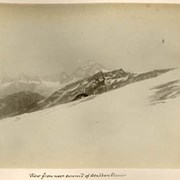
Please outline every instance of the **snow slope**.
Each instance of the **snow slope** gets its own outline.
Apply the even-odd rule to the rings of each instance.
[[[91,168],[104,167],[143,168],[180,168],[180,115],[179,111],[180,103],[180,96],[172,97],[162,101],[165,102],[152,105],[150,99],[159,90],[151,88],[180,79],[180,69],[176,69],[158,77],[138,82],[103,94],[98,96],[92,96],[82,100],[66,104],[53,107],[48,109],[1,120],[0,123],[0,167],[37,167],[46,168],[50,167],[59,168],[77,168],[81,167]],[[169,95],[174,93],[179,90],[180,85],[178,82],[171,88],[166,88],[173,90]]]

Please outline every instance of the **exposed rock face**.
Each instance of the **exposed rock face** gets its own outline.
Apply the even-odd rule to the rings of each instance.
[[[116,70],[109,72],[99,72],[89,77],[69,84],[63,88],[57,91],[47,98],[36,105],[38,106],[33,109],[36,110],[51,107],[56,105],[70,102],[74,100],[77,95],[84,93],[88,95],[88,96],[93,95],[100,94],[111,90],[116,89],[129,84],[132,83],[143,80],[159,76],[160,75],[171,70],[171,69],[156,70],[145,73],[138,74],[134,73],[126,72],[122,69],[118,69],[120,70]]]
[[[158,104],[161,103],[165,103],[167,99],[173,99],[179,96],[180,96],[180,80],[174,80],[176,81],[171,81],[157,86],[151,89],[149,89],[155,91],[154,95],[150,97],[151,106],[152,105]]]
[[[89,96],[85,93],[80,93],[82,94],[78,94],[73,100],[74,101],[81,99],[85,97],[87,97]]]
[[[127,72],[122,69],[118,69],[120,70],[116,70],[108,72],[103,72],[101,71],[93,75],[88,77],[69,84],[59,90],[55,92],[47,98],[42,97],[40,94],[28,91],[22,91],[8,96],[0,100],[0,119],[8,116],[12,116],[28,112],[30,112],[62,104],[77,100],[84,98],[88,96],[100,94],[111,90],[116,89],[121,87],[138,81],[145,80],[151,78],[156,77],[172,69],[156,70],[139,74]]]

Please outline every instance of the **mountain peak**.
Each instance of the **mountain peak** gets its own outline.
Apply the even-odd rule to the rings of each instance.
[[[89,61],[88,61],[83,64],[75,70],[72,74],[74,76],[79,79],[85,78],[101,71],[106,72],[107,70],[103,65],[95,61],[91,60]]]
[[[86,62],[79,67],[80,68],[82,68],[87,69],[85,68],[89,69],[87,68],[97,67],[102,69],[106,69],[103,65],[93,60],[90,60]]]
[[[9,75],[4,72],[3,71],[0,75],[0,84],[4,83],[9,82],[11,81],[11,77],[7,76]]]
[[[28,82],[30,77],[23,72],[22,72],[18,75],[17,80],[17,81],[21,81]]]

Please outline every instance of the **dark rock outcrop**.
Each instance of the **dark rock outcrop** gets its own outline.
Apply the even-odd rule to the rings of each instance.
[[[29,112],[29,110],[36,106],[36,103],[44,98],[44,97],[38,94],[39,93],[34,93],[27,91],[22,91],[24,92],[19,92],[8,96],[3,99],[0,99],[0,119],[7,117],[16,115],[21,114],[27,112]]]
[[[156,77],[162,74],[171,70],[173,69],[170,69],[156,70],[140,74],[127,72],[122,69],[118,69],[120,70],[116,70],[108,72],[99,72],[87,78],[85,78],[69,84],[61,89],[57,91],[47,98],[39,103],[37,103],[37,105],[33,110],[33,111],[58,105],[61,104],[67,103],[72,101],[77,100],[76,98],[78,95],[83,93],[88,95],[88,96],[100,94],[111,90],[119,88],[132,83]]]
[[[77,95],[73,100],[74,101],[87,97],[88,97],[88,94],[84,93],[81,93]]]

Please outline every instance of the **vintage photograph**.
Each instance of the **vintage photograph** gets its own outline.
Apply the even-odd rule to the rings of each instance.
[[[107,3],[105,4],[51,4],[42,5],[0,4],[0,168],[173,168],[180,168],[180,47],[180,5],[164,4],[115,4]]]

